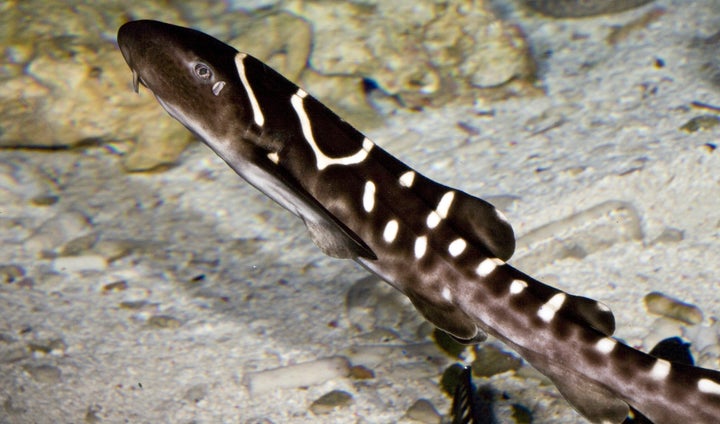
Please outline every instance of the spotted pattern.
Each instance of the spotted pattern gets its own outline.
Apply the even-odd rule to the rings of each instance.
[[[462,254],[465,250],[467,246],[467,242],[461,238],[459,238],[452,241],[448,247],[448,251],[452,257],[456,257]]]
[[[393,219],[388,222],[385,227],[383,233],[383,238],[386,243],[392,243],[396,239],[399,229],[399,225],[397,220]]]
[[[427,237],[425,236],[421,236],[416,239],[414,247],[414,251],[415,257],[416,259],[420,259],[425,255],[427,248]]]
[[[609,338],[602,338],[596,343],[595,348],[600,352],[604,354],[610,354],[615,348],[617,344],[617,341],[613,339],[608,337]]]
[[[415,177],[415,172],[413,171],[407,171],[400,176],[399,180],[399,184],[403,187],[409,188],[413,185]]]
[[[716,395],[720,396],[720,384],[719,384],[709,379],[704,378],[699,380],[697,386],[698,386],[698,390],[704,393]]]
[[[655,363],[650,372],[650,376],[652,379],[660,381],[666,379],[670,372],[671,368],[671,364],[669,361],[662,359],[657,359]]]
[[[553,319],[555,315],[564,303],[567,297],[566,293],[558,293],[552,297],[543,305],[542,305],[538,311],[538,317],[545,322],[548,323]]]
[[[375,206],[375,196],[376,188],[375,184],[371,181],[367,181],[365,185],[363,197],[362,201],[364,210],[369,213],[372,212]]]
[[[499,259],[495,258],[486,258],[480,263],[476,269],[476,274],[480,277],[486,277],[492,273],[499,265],[503,265],[505,263]]]

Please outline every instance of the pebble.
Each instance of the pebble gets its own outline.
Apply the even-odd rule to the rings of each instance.
[[[419,399],[409,407],[405,414],[408,419],[427,424],[440,424],[442,421],[442,416],[435,408],[433,404],[428,399]]]
[[[635,207],[627,202],[616,200],[610,200],[564,218],[549,223],[528,232],[518,239],[516,252],[514,258],[516,267],[532,274],[551,262],[568,258],[576,258],[580,259],[592,253],[606,249],[616,244],[631,241],[640,241],[643,237],[639,215]]]
[[[585,17],[620,12],[641,6],[654,0],[553,0],[527,0],[528,6],[542,13],[556,18],[577,17]]]
[[[57,383],[61,381],[61,373],[60,369],[51,365],[46,364],[42,365],[26,365],[22,368],[36,381],[42,383]]]
[[[695,306],[671,297],[659,292],[651,292],[643,298],[647,311],[654,314],[670,318],[692,325],[696,325],[702,322],[703,315],[700,309]]]
[[[167,315],[155,315],[148,318],[147,324],[151,327],[161,329],[174,329],[180,327],[182,324],[180,320],[171,316]]]
[[[24,248],[29,252],[37,254],[59,249],[66,243],[85,233],[88,233],[92,228],[88,218],[82,213],[78,211],[66,211],[56,215],[42,223],[24,243]]]
[[[319,415],[328,414],[337,409],[349,406],[353,401],[353,395],[347,392],[340,390],[334,390],[317,399],[311,404],[310,409],[314,414]]]
[[[107,260],[103,257],[98,255],[86,255],[84,256],[66,256],[55,258],[52,263],[53,270],[60,273],[67,273],[91,271],[102,271],[108,268]]]
[[[22,266],[13,264],[7,265],[0,265],[0,282],[9,283],[13,283],[22,279],[25,275],[25,271]]]
[[[472,367],[473,375],[480,377],[489,377],[509,371],[518,369],[522,367],[522,360],[519,358],[493,345],[487,344],[477,349],[475,355],[475,359],[472,363]]]
[[[303,363],[261,371],[246,373],[242,380],[252,395],[256,395],[282,389],[295,388],[320,384],[332,380],[348,376],[350,372],[350,364],[347,358],[336,356]]]

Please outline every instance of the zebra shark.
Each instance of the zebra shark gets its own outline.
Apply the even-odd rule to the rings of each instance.
[[[141,84],[151,91],[165,110],[200,138],[238,174],[303,221],[314,243],[327,255],[354,260],[406,295],[425,319],[463,343],[479,343],[490,333],[505,343],[551,380],[571,405],[593,423],[620,423],[639,414],[657,424],[716,423],[720,421],[720,372],[655,357],[628,346],[612,337],[616,325],[611,310],[601,303],[548,286],[507,264],[516,246],[513,229],[501,212],[484,200],[430,180],[385,151],[300,88],[257,59],[197,30],[149,20],[124,23],[117,34],[118,45],[132,72],[134,91]]]

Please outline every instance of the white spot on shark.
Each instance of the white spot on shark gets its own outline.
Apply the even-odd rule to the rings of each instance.
[[[608,354],[612,352],[617,344],[617,341],[611,338],[607,337],[601,339],[596,343],[595,348],[600,352],[604,354]]]
[[[429,213],[427,218],[426,223],[429,229],[434,229],[440,223],[441,219],[440,215],[435,211],[434,210]]]
[[[276,152],[269,152],[267,156],[269,160],[271,160],[274,164],[278,164],[279,162],[279,154]]]
[[[304,99],[308,94],[300,88],[296,93],[291,98],[291,103],[300,121],[301,126],[304,138],[307,141],[316,157],[317,165],[318,170],[323,170],[331,165],[351,165],[360,163],[364,161],[375,144],[365,137],[362,143],[362,148],[354,154],[345,157],[337,158],[332,158],[325,155],[321,150],[315,141],[310,120],[304,108]]]
[[[720,384],[717,383],[709,379],[704,378],[699,380],[698,381],[697,386],[699,391],[706,393],[720,396]]]
[[[452,300],[452,294],[450,290],[446,285],[445,287],[443,287],[441,294],[443,298],[449,302],[453,301]]]
[[[387,223],[383,232],[383,238],[385,242],[390,243],[394,241],[398,233],[399,227],[398,221],[394,219]]]
[[[527,286],[527,282],[526,282],[522,280],[516,279],[511,282],[509,290],[511,295],[516,295],[521,293]]]
[[[456,257],[463,253],[467,245],[466,241],[461,238],[459,238],[450,243],[448,250],[451,256]]]
[[[375,203],[375,195],[376,189],[375,184],[371,181],[367,181],[364,188],[363,201],[363,207],[366,212],[370,213],[374,209]]]
[[[413,184],[415,176],[415,172],[413,171],[407,171],[400,176],[399,181],[400,185],[407,188],[411,187]]]
[[[663,380],[669,375],[671,368],[671,364],[669,361],[661,359],[657,359],[653,367],[650,372],[650,377],[655,380]]]
[[[421,258],[425,255],[427,248],[427,237],[425,236],[421,236],[416,239],[414,247],[414,252],[416,259],[420,259]]]
[[[244,65],[244,60],[248,55],[244,53],[238,53],[235,57],[235,63],[238,70],[238,73],[249,99],[253,113],[254,120],[257,125],[261,127],[264,125],[264,116],[250,84],[247,78]]]
[[[561,308],[567,297],[565,293],[558,293],[552,297],[543,305],[542,305],[538,311],[538,315],[544,322],[548,323],[552,320],[559,309]]]
[[[481,262],[476,269],[476,274],[481,277],[485,277],[492,273],[497,267],[504,264],[504,262],[497,258],[487,258]]]
[[[441,218],[446,218],[450,208],[454,199],[454,191],[449,191],[444,194],[437,206],[436,211]]]

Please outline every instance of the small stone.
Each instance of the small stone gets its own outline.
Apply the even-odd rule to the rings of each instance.
[[[429,424],[439,424],[442,420],[441,416],[430,401],[425,399],[418,399],[406,412],[406,418],[422,423]]]
[[[644,301],[647,311],[654,314],[671,318],[692,325],[696,325],[702,322],[703,315],[699,308],[695,306],[676,299],[659,292],[652,292],[644,297]]]
[[[13,283],[19,280],[25,276],[25,272],[24,268],[18,265],[12,264],[7,265],[0,265],[0,282],[9,283]]]
[[[104,285],[102,289],[104,293],[105,292],[115,292],[127,290],[128,286],[127,281],[124,280],[120,280],[115,282]]]
[[[50,338],[48,339],[37,339],[32,341],[27,344],[28,348],[33,352],[37,352],[45,354],[54,354],[56,355],[64,353],[67,348],[66,344],[63,339],[57,338]]]
[[[620,12],[641,6],[654,0],[585,0],[581,1],[575,0],[526,0],[527,5],[544,14],[558,18],[575,17],[583,17],[614,13]]]
[[[492,345],[485,345],[481,348],[477,349],[475,359],[472,363],[472,370],[474,375],[480,377],[490,377],[505,372],[521,368],[522,364],[522,360],[513,355],[498,348]]]
[[[204,384],[195,384],[187,390],[184,396],[184,399],[195,403],[199,402],[207,396],[207,386]]]
[[[375,378],[375,374],[373,370],[361,365],[360,365],[350,367],[350,377],[357,380],[364,380],[371,379]]]
[[[104,257],[97,255],[87,255],[83,256],[75,256],[59,257],[54,259],[52,265],[53,270],[60,273],[66,273],[90,271],[102,271],[107,269],[108,263]]]
[[[316,385],[332,380],[348,376],[350,367],[349,362],[346,357],[336,356],[298,364],[261,371],[246,373],[242,380],[252,394],[256,395],[286,388],[293,388]]]
[[[162,329],[174,329],[179,327],[182,325],[180,320],[168,315],[156,315],[149,318],[147,322],[150,327]]]
[[[716,115],[701,115],[691,119],[686,123],[680,127],[680,130],[690,133],[699,131],[712,129],[720,123],[720,117]]]
[[[17,345],[11,346],[6,349],[0,349],[0,363],[11,363],[19,361],[30,357],[30,351],[24,346],[19,344]]]
[[[42,383],[58,383],[61,379],[61,373],[60,369],[54,366],[45,364],[46,365],[27,365],[22,368],[36,381]]]
[[[27,251],[35,253],[42,253],[46,251],[53,251],[59,248],[69,241],[87,232],[91,229],[91,225],[87,217],[81,213],[76,211],[68,211],[59,214],[49,219],[39,226],[34,232],[32,236],[25,241],[24,246]]]
[[[669,227],[665,228],[661,234],[651,242],[651,244],[664,243],[676,243],[682,241],[684,238],[684,232],[678,229]]]
[[[339,408],[343,408],[349,406],[353,401],[353,397],[350,393],[340,390],[334,390],[317,399],[311,404],[310,409],[314,414],[319,415],[328,414]]]

